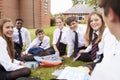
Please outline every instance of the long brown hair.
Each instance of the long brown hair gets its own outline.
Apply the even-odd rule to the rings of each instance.
[[[5,35],[4,36],[3,29],[3,25],[7,22],[12,22],[11,19],[10,19],[4,18],[6,19],[0,19],[0,36],[1,36],[6,40],[7,44],[7,50],[9,55],[12,60],[13,63],[14,57],[14,46],[13,42],[12,37],[10,38]],[[4,54],[4,53],[3,52],[3,54]]]
[[[95,14],[95,15],[99,16],[102,22],[102,25],[99,30],[99,34],[97,39],[95,43],[99,43],[101,41],[102,35],[104,31],[105,27],[105,23],[104,22],[101,14],[97,12],[94,12],[90,14],[88,18],[87,28],[85,36],[86,44],[87,47],[91,42],[92,40],[92,36],[93,30],[90,25],[91,16]]]

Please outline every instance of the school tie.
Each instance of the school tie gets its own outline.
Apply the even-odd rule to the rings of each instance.
[[[60,31],[60,34],[58,40],[56,44],[57,48],[59,46],[62,34],[62,31]]]
[[[23,45],[22,37],[20,29],[18,30],[19,42],[21,48]]]
[[[98,47],[98,43],[95,43],[97,38],[98,38],[98,36],[95,32],[94,35],[94,39],[92,40],[92,44],[91,55],[91,59],[94,60],[96,59],[96,52],[100,49]]]
[[[42,40],[39,45],[37,46],[41,46],[42,42]]]
[[[78,35],[76,31],[74,31],[75,35],[75,39],[74,46],[74,57],[77,57],[78,49]]]

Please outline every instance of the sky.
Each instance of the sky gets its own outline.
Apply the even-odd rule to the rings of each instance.
[[[51,12],[53,15],[56,14],[64,12],[72,7],[72,0],[51,0]]]

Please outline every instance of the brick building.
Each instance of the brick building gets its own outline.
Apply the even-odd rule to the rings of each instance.
[[[24,26],[28,28],[34,28],[46,26],[50,26],[50,0],[0,0],[0,18],[4,18],[5,17],[10,18],[14,21],[12,22],[15,22],[15,19],[18,18],[22,18],[24,21]]]
[[[95,11],[93,7],[86,4],[83,4],[79,3],[75,5],[63,13],[64,17],[66,18],[70,16],[76,16],[77,17],[79,22],[81,23],[81,22],[85,23],[89,20],[88,19],[89,14],[93,12],[94,11]]]

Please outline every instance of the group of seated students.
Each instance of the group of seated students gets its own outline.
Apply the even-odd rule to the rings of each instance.
[[[27,54],[30,59],[24,59],[29,61],[30,60],[34,60],[33,56],[40,56],[54,54],[58,54],[67,58],[71,57],[72,53],[73,53],[73,61],[79,60],[87,62],[91,62],[91,61],[93,62],[87,65],[86,66],[92,71],[97,63],[101,62],[103,57],[107,57],[106,56],[104,53],[106,46],[111,44],[112,46],[112,42],[109,44],[107,41],[115,39],[113,35],[111,34],[107,28],[105,28],[105,24],[104,22],[101,14],[97,12],[94,12],[89,15],[87,23],[87,27],[81,26],[80,26],[76,17],[74,16],[68,17],[66,20],[66,24],[70,27],[66,27],[64,26],[65,22],[63,17],[56,17],[56,26],[59,27],[55,29],[53,35],[53,44],[51,48],[50,45],[50,41],[49,37],[45,35],[44,31],[41,29],[37,29],[35,32],[36,37],[31,44],[30,34],[28,30],[22,26],[23,20],[21,19],[16,19],[16,25],[14,28],[12,21],[9,19],[0,19],[0,46],[0,55],[1,53],[0,60],[0,80],[14,80],[20,77],[29,76],[31,72],[29,68],[25,67],[25,65],[23,61],[18,61],[20,57],[26,54]],[[24,44],[26,44],[26,48],[25,52],[22,52],[22,48]],[[66,48],[68,47],[67,54],[66,52]],[[110,49],[111,49],[111,47],[107,47]],[[105,39],[108,38],[109,40]],[[63,55],[68,54],[65,56]],[[106,36],[107,34],[107,38]]]
[[[96,60],[97,54],[97,53],[99,50],[98,45],[102,37],[105,27],[105,25],[102,16],[98,12],[95,12],[91,13],[88,19],[87,29],[85,26],[80,26],[76,17],[74,16],[68,17],[66,21],[66,22],[69,27],[69,28],[64,26],[65,24],[64,18],[60,16],[56,17],[55,19],[57,28],[54,30],[53,35],[53,44],[51,48],[50,45],[50,38],[47,36],[45,34],[43,30],[44,29],[38,29],[35,31],[35,35],[36,35],[35,39],[31,42],[30,34],[28,30],[22,26],[23,22],[23,20],[21,19],[16,19],[16,25],[14,28],[12,22],[10,19],[1,19],[1,28],[1,40],[4,42],[0,42],[1,44],[6,43],[6,46],[2,47],[1,49],[6,48],[2,51],[5,51],[4,54],[6,53],[7,57],[6,56],[2,56],[7,60],[2,59],[4,58],[1,58],[3,62],[1,62],[1,67],[5,77],[12,80],[22,76],[28,76],[30,73],[30,69],[25,67],[25,65],[23,61],[32,61],[35,60],[34,57],[35,56],[43,56],[53,54],[58,54],[67,58],[71,57],[71,56],[73,52],[74,59],[73,57],[73,61],[77,60],[77,59],[82,61],[89,62]],[[96,62],[92,64],[89,64],[86,66],[92,70],[97,62]],[[21,59],[21,56],[24,56],[26,53],[28,56],[29,57],[25,57],[24,60],[22,60]],[[23,45],[25,45],[26,43],[26,49],[23,53],[22,51]],[[4,32],[4,27],[7,28],[8,26],[8,32],[7,30],[5,34]],[[66,53],[66,48],[68,44],[68,49],[67,54],[68,55],[64,56]],[[9,62],[9,66],[5,66],[8,64],[4,61],[11,61]],[[22,61],[18,61],[19,60],[21,60]],[[15,57],[14,55],[15,53]],[[12,75],[13,73],[13,77]]]

